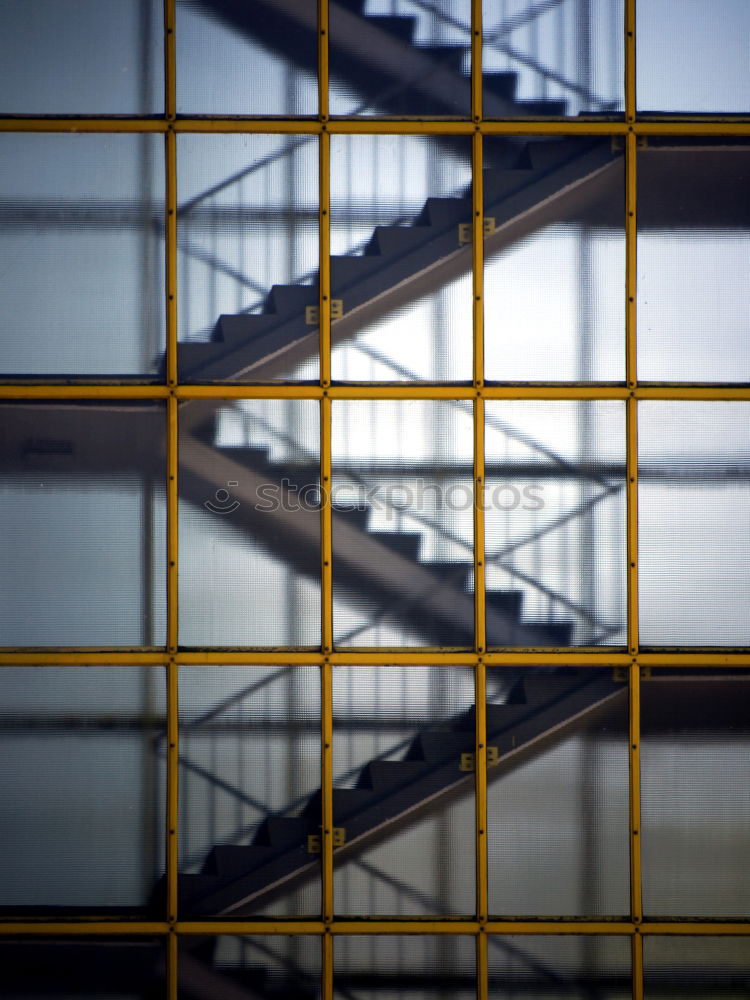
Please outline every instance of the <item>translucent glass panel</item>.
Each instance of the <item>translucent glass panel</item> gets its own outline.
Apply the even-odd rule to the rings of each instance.
[[[319,937],[296,934],[292,936],[241,936],[226,935],[191,939],[185,936],[180,940],[178,996],[183,1000],[193,1000],[197,995],[228,998],[285,997],[297,997],[306,1000],[318,1000],[321,996],[321,941]]]
[[[319,404],[310,400],[255,400],[224,406],[194,401],[183,405],[180,416],[180,642],[186,645],[266,645],[317,646],[320,642]]]
[[[486,535],[487,640],[489,645],[557,646],[615,644],[625,641],[625,482],[624,407],[619,401],[497,401],[486,403],[484,504]]]
[[[750,819],[750,764],[747,751],[750,734],[749,677],[677,676],[661,670],[641,689],[642,715],[642,849],[644,909],[651,916],[746,918],[750,915],[750,875],[747,864],[747,832]]]
[[[4,316],[0,368],[4,375],[153,375],[162,368],[164,347],[163,244],[164,192],[163,138],[157,135],[37,134],[0,134],[0,307]]]
[[[405,936],[383,935],[339,936],[334,939],[334,999],[347,1000],[356,996],[357,1000],[396,1000],[407,995],[416,1000],[441,1000],[446,997],[462,1000],[473,1000],[476,996],[475,937],[442,934],[438,936],[409,935]]]
[[[165,550],[164,451],[165,417],[162,403],[35,402],[0,406],[3,434],[0,446],[2,517],[0,540],[3,558],[0,568],[0,644],[7,646],[156,645],[165,642]]]
[[[471,221],[470,146],[467,139],[396,136],[332,136],[331,144],[331,279],[333,300],[340,300],[340,317],[332,325],[332,378],[351,381],[464,380],[471,379],[472,340],[471,320],[471,252],[461,237],[460,224]]]
[[[180,875],[181,912],[184,917],[253,915],[312,916],[320,912],[319,855],[308,852],[307,835],[320,832],[320,679],[318,667],[182,666],[180,674]]]
[[[596,997],[602,1000],[631,1000],[631,947],[628,937],[589,935],[581,936],[493,935],[488,937],[489,1000],[513,1000],[520,996],[533,1000],[547,1000],[554,997]]]
[[[472,449],[472,407],[446,401],[388,400],[357,401],[335,400],[332,405],[332,458],[334,633],[339,646],[473,646],[472,546],[473,530]]]
[[[750,70],[746,53],[750,42],[750,9],[743,0],[637,0],[637,104],[640,111],[714,113],[747,113],[750,108]]]
[[[330,109],[334,115],[351,114],[409,116],[430,115],[467,117],[471,107],[470,86],[471,0],[443,0],[430,6],[415,0],[341,0],[330,4],[329,42],[331,82]]]
[[[686,646],[697,645],[747,645],[750,641],[747,605],[750,584],[746,557],[750,542],[749,493],[750,430],[747,405],[741,402],[647,401],[639,404],[639,572],[640,635],[642,643]]]
[[[533,139],[486,138],[484,145],[485,280],[485,362],[487,378],[494,381],[622,381],[624,377],[625,312],[624,173],[623,152],[612,149],[611,139]]]
[[[137,1000],[145,996],[163,996],[166,988],[165,970],[166,966],[164,940],[133,937],[85,937],[77,934],[55,938],[34,936],[33,938],[14,937],[0,938],[0,960],[3,970],[3,995],[6,1000],[47,1000],[53,996],[59,1000],[79,1000],[84,996],[97,1000]]]
[[[317,12],[315,3],[289,3],[284,0],[259,0],[251,5],[230,0],[177,0],[177,80],[178,112],[194,115],[258,115],[268,117],[279,115],[303,116],[317,114]]]
[[[624,104],[623,32],[624,0],[585,0],[575,3],[530,3],[526,0],[483,1],[483,29],[484,116],[498,118],[615,113],[622,111]]]
[[[628,776],[628,720],[626,684],[614,682],[611,671],[591,669],[538,669],[518,671],[488,670],[488,745],[498,761],[488,768],[489,884],[490,912],[499,915],[528,915],[623,916],[629,912]]]
[[[121,914],[149,906],[157,880],[164,870],[165,690],[163,671],[155,667],[3,667],[0,676],[0,908],[29,915],[63,911],[99,912],[116,908]]]
[[[106,4],[93,0],[3,0],[0,4],[0,64],[4,67],[0,84],[0,113],[34,115],[65,114],[117,115],[154,114],[163,111],[163,7],[159,0],[111,0]]]
[[[691,149],[652,148],[638,153],[638,319],[639,377],[654,381],[745,382],[750,381],[750,292],[746,267],[750,246],[750,202],[747,191],[750,168],[750,147],[738,145],[719,149],[699,145]]]
[[[286,378],[292,368],[296,379],[318,379],[318,320],[308,310],[318,305],[318,146],[315,137],[279,135],[184,135],[178,137],[178,240],[180,343],[178,354],[180,379],[195,381],[271,381]]]
[[[461,768],[461,753],[474,752],[474,671],[464,668],[336,667],[333,690],[334,734],[334,825],[344,830],[344,843],[335,854],[335,904],[337,915],[366,916],[389,915],[401,917],[463,915],[475,912],[474,850],[474,774]]]
[[[655,1000],[664,996],[722,997],[728,1000],[739,1000],[746,996],[750,977],[750,963],[747,937],[668,936],[668,937],[648,936],[644,937],[644,1000]]]

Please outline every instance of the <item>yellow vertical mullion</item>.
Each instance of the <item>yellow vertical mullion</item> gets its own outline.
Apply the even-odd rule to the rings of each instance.
[[[334,939],[332,934],[328,931],[323,935],[322,942],[322,954],[321,983],[322,987],[321,1000],[333,1000],[334,949]]]
[[[486,666],[481,657],[475,667],[475,717],[476,721],[475,744],[476,848],[476,908],[477,918],[481,925],[488,920],[488,867],[487,844],[487,749],[486,686]]]
[[[626,121],[631,122],[635,121],[636,111],[636,0],[625,0],[625,105]]]
[[[626,376],[631,393],[626,403],[626,469],[627,473],[626,494],[627,540],[627,637],[629,652],[637,656],[639,646],[638,569],[638,404],[633,392],[637,387],[637,320],[636,307],[637,271],[636,157],[637,151],[635,134],[629,133],[626,137]]]
[[[167,985],[167,994],[168,1000],[178,1000],[179,992],[179,971],[178,967],[179,955],[179,939],[177,933],[172,929],[167,937],[167,975],[166,979]]]
[[[166,178],[165,190],[166,200],[165,244],[166,304],[166,367],[167,385],[174,388],[177,384],[177,231],[176,134],[170,126],[165,136]]]
[[[484,382],[484,255],[483,178],[483,137],[480,131],[476,131],[472,138],[472,276],[473,298],[473,377],[475,386],[481,388]]]
[[[179,917],[178,908],[178,827],[179,811],[178,790],[179,768],[178,672],[179,667],[173,658],[167,665],[167,827],[166,853],[167,919],[173,925]]]
[[[641,824],[640,731],[640,666],[636,663],[632,663],[629,673],[629,786],[630,840],[631,900],[631,916],[634,922],[640,923],[643,915],[642,908]]]
[[[476,992],[477,1000],[487,1000],[488,996],[488,937],[482,927],[476,938],[476,967],[477,985]]]
[[[168,119],[174,119],[176,115],[176,52],[175,29],[175,0],[164,0],[164,54],[165,82],[164,98],[165,114]]]
[[[471,13],[471,28],[472,32],[471,45],[471,111],[473,120],[477,123],[481,122],[483,115],[483,99],[482,52],[482,0],[472,0]]]
[[[332,667],[330,661],[326,658],[321,668],[321,765],[322,833],[321,840],[322,916],[325,923],[331,924],[334,914],[333,879],[333,766]]]
[[[319,135],[319,324],[320,376],[322,387],[330,387],[331,377],[330,323],[331,319],[330,284],[330,134],[325,130]]]
[[[329,118],[329,19],[328,0],[318,0],[318,87],[319,117],[324,121]]]
[[[633,1000],[643,1000],[644,994],[644,972],[643,959],[644,939],[642,933],[636,932],[631,937],[632,992]]]

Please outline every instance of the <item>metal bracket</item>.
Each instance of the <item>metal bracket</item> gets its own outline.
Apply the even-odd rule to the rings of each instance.
[[[307,853],[312,854],[320,854],[322,850],[322,838],[320,834],[309,834],[307,840]],[[346,841],[346,832],[345,828],[335,827],[332,830],[332,843],[334,848],[339,847],[344,845]]]
[[[472,223],[460,223],[458,226],[458,240],[459,246],[463,246],[472,242]],[[493,235],[496,229],[496,221],[495,217],[485,217],[483,221],[483,231],[485,238]]]
[[[305,310],[305,317],[306,325],[311,326],[318,325],[320,313],[318,305],[308,305]],[[343,300],[339,299],[332,299],[330,313],[332,321],[333,320],[342,318],[344,313],[343,304]]]
[[[459,769],[464,772],[473,772],[476,768],[475,752],[465,752],[460,755]],[[487,746],[486,759],[488,766],[498,763],[499,759],[499,748],[496,746]]]
[[[627,683],[629,674],[627,667],[615,667],[613,670],[613,681],[617,683]],[[651,679],[652,673],[652,668],[649,666],[640,666],[640,679],[647,680]]]

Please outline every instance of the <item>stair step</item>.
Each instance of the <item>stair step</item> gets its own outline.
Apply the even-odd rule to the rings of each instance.
[[[352,256],[339,255],[331,257],[331,285],[333,297],[343,297],[343,294],[349,286],[361,282],[372,270],[372,261],[366,256]]]
[[[203,867],[203,873],[213,875],[221,879],[238,877],[256,869],[266,862],[276,852],[272,846],[248,845],[217,845],[210,852]]]
[[[519,112],[519,117],[533,116],[544,117],[560,117],[565,115],[567,106],[565,101],[561,100],[526,100],[516,102]]]
[[[436,577],[440,578],[445,585],[449,585],[464,593],[468,593],[468,585],[469,575],[473,567],[471,564],[462,562],[440,561],[433,562],[431,561],[423,564]]]
[[[370,509],[369,505],[364,504],[357,506],[341,501],[332,503],[332,510],[335,520],[349,524],[361,531],[367,531],[367,527],[370,519]]]
[[[331,0],[331,18],[335,17],[335,9],[336,7],[345,9],[362,17],[367,0]]]
[[[510,71],[489,72],[485,71],[483,74],[483,83],[485,90],[500,98],[514,103],[518,82],[518,74],[514,72]]]
[[[339,824],[354,813],[358,812],[371,803],[373,794],[371,789],[358,787],[359,788],[333,788],[333,821]],[[322,801],[321,792],[317,791],[311,795],[301,814],[317,827],[322,817]]]
[[[474,743],[473,733],[468,730],[463,731],[450,728],[443,730],[429,730],[418,735],[415,739],[407,754],[407,760],[422,760],[433,763],[455,759],[458,764],[462,752],[470,751]]]
[[[266,299],[265,308],[266,313],[275,313],[280,316],[301,315],[304,321],[305,310],[309,306],[317,306],[319,302],[319,292],[317,286],[309,285],[278,285],[273,285]]]
[[[387,532],[377,531],[370,533],[372,537],[395,553],[413,562],[417,562],[422,540],[421,534],[416,532]]]
[[[388,15],[368,15],[366,18],[367,23],[385,32],[394,38],[398,39],[410,45],[413,44],[414,31],[416,24],[416,18],[410,16]]]
[[[396,787],[412,781],[424,771],[424,761],[409,760],[389,761],[373,761],[365,767],[360,778],[364,787],[369,787],[377,791]]]
[[[529,183],[531,176],[531,168],[518,166],[504,169],[488,169],[483,171],[483,185],[485,206],[488,208],[501,201],[509,195],[522,188]]]
[[[429,45],[427,46],[420,46],[419,50],[430,57],[434,62],[442,67],[453,71],[459,75],[465,75],[464,68],[466,61],[466,54],[470,51],[467,47],[458,45]]]
[[[487,608],[507,616],[516,620],[520,619],[524,596],[522,591],[497,591],[487,590],[485,596],[485,602]]]
[[[438,230],[444,229],[462,222],[469,222],[471,218],[471,198],[428,198],[418,220],[418,224],[426,224]]]
[[[527,645],[554,646],[570,646],[573,626],[567,622],[554,623],[546,622],[527,622],[523,624],[534,631],[536,638]]]
[[[397,255],[405,253],[427,242],[431,238],[430,227],[418,224],[411,225],[378,226],[374,232],[367,249],[368,254]],[[367,256],[363,260],[368,260]]]
[[[268,845],[275,848],[286,846],[295,847],[304,843],[308,833],[312,831],[309,821],[302,817],[270,817],[261,825],[253,845],[264,846]]]
[[[253,469],[267,471],[268,465],[268,448],[249,446],[221,447],[221,453],[232,460]]]

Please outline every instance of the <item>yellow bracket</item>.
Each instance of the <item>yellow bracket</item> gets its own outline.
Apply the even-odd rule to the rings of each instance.
[[[613,670],[613,681],[617,683],[628,683],[628,667],[615,667]],[[640,666],[640,675],[641,679],[650,680],[652,675],[652,668],[649,666]]]
[[[462,223],[458,225],[458,240],[459,246],[463,246],[472,242],[472,223]],[[483,221],[483,230],[485,238],[493,235],[496,229],[496,222],[495,217],[485,217]]]
[[[305,315],[306,325],[311,326],[319,325],[319,306],[315,305],[308,305],[305,310]],[[334,320],[342,318],[344,313],[343,304],[343,300],[334,298],[331,302],[331,319]]]
[[[320,834],[309,834],[307,840],[307,853],[312,854],[320,854],[322,850],[322,840]],[[346,841],[346,832],[345,828],[334,827],[332,831],[332,843],[334,848],[339,847],[344,845]]]
[[[459,767],[462,772],[472,772],[476,770],[475,752],[465,752],[460,755],[460,760]],[[488,766],[496,764],[499,760],[499,748],[496,746],[487,746],[486,758]]]

